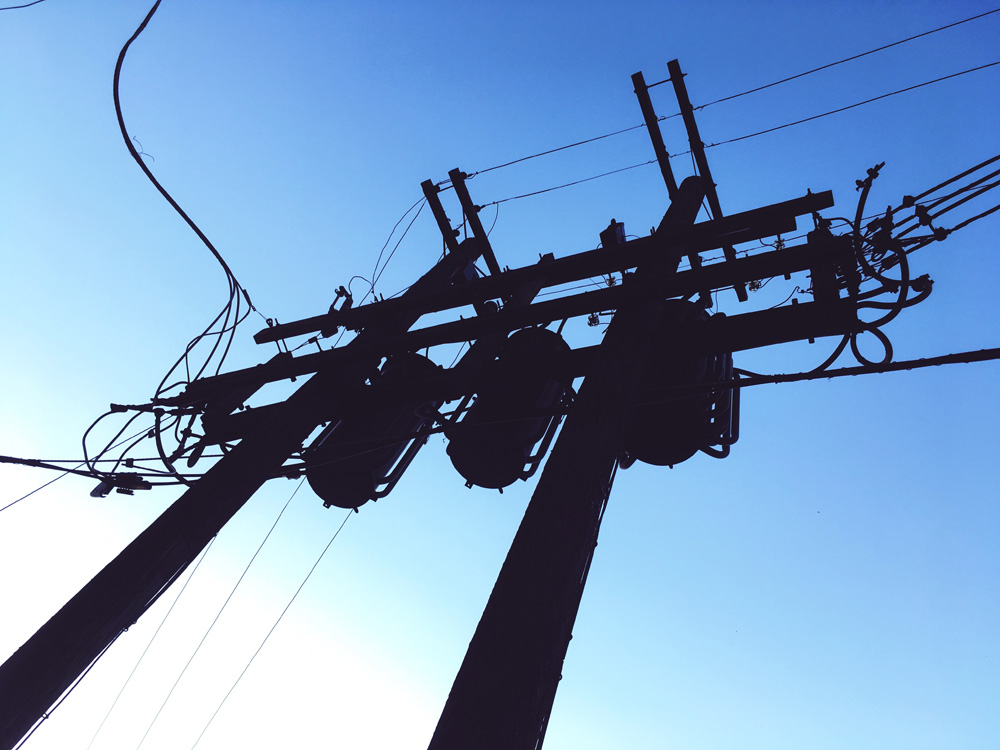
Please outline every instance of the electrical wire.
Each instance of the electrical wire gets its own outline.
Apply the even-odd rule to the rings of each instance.
[[[374,294],[375,286],[383,274],[396,251],[422,211],[426,203],[426,199],[418,202],[419,206],[418,210],[405,229],[383,265],[381,270],[373,277],[372,286],[372,294]]]
[[[21,5],[13,6],[0,7],[0,11],[19,9],[30,7],[38,4],[46,0],[35,0],[31,2]]]
[[[882,51],[1000,12],[998,8],[885,45],[763,85],[718,99],[693,108],[697,111],[724,102],[739,98],[837,66]],[[489,172],[517,164],[524,161],[537,158],[639,129],[644,128],[644,124],[626,128],[529,155],[473,172],[467,179]],[[659,116],[656,121],[660,122],[679,116],[679,112],[668,116]],[[650,88],[668,82],[668,79],[646,86]],[[450,180],[443,180],[438,186],[450,185]]]
[[[162,629],[193,578],[217,537],[211,539],[196,562],[191,572],[151,637],[110,706],[88,745],[86,750],[90,750],[106,723],[124,692]]]
[[[379,268],[383,255],[391,240],[396,230],[410,212],[414,210],[417,206],[426,201],[426,197],[422,197],[411,206],[404,213],[396,222],[380,251],[373,269],[372,275],[372,279],[376,279],[379,274]],[[374,294],[374,280],[371,283],[371,293]],[[388,264],[388,260],[385,262]]]
[[[96,665],[98,662],[125,631],[122,630],[98,653],[86,668],[73,682],[60,697],[36,722],[31,729],[18,743],[13,750],[20,750],[37,730],[62,704]]]
[[[914,40],[1000,12],[1000,8],[998,8],[928,31],[858,54],[791,76],[735,94],[724,97],[694,108],[695,112],[711,106],[755,93],[785,83],[882,51],[895,47]]]
[[[221,616],[247,574],[251,566],[270,537],[278,523],[304,482],[304,477],[297,485],[258,547],[212,621],[174,682],[146,730],[142,738],[137,746],[137,750],[142,746],[157,720],[189,667]]]
[[[865,105],[877,101],[926,86],[999,65],[1000,61],[990,63],[921,83],[878,96],[859,102],[816,115],[753,133],[722,141],[706,145],[706,149],[745,140],[815,120]]]
[[[472,179],[478,175],[508,167],[526,161],[555,153],[629,132],[646,127],[644,123],[601,135],[518,158],[508,162],[500,164],[476,171],[469,175],[466,179]],[[658,122],[667,119],[666,117],[659,117]],[[444,184],[450,182],[446,180]]]
[[[486,204],[482,207],[499,205],[506,202],[539,195],[561,189],[581,184],[587,182],[648,165],[657,163],[656,158],[645,162],[617,169],[593,176],[552,187],[506,198]]]
[[[348,511],[344,519],[316,560],[295,592],[237,678],[211,716],[192,746],[192,750],[197,746],[230,696],[244,676],[268,640],[312,575],[315,570],[354,512],[353,509]]]

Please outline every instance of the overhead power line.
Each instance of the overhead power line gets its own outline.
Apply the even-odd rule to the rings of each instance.
[[[45,1],[46,0],[35,0],[25,4],[13,6],[0,7],[0,11],[18,9],[27,8]]]
[[[711,106],[755,93],[788,82],[882,51],[1000,12],[998,8],[943,26],[830,63],[757,87],[721,98],[693,108],[697,111]],[[636,125],[525,156],[500,164],[473,172],[469,178],[526,161],[629,132],[646,126]],[[671,115],[658,117],[659,122],[679,116],[679,112]],[[670,78],[650,85],[646,88],[651,88],[669,82]],[[439,184],[446,185],[450,181],[446,180]]]
[[[721,98],[695,108],[696,111],[724,102],[762,91],[769,88],[807,76],[866,56],[895,47],[914,40],[1000,12],[1000,8],[998,8],[928,31],[861,53],[830,63],[760,86],[735,94]]]
[[[705,145],[705,149],[738,142],[826,117],[913,90],[999,65],[1000,61],[990,63],[914,85],[819,114],[752,133]],[[629,166],[555,186],[505,198],[484,205],[494,205],[517,199],[534,196],[572,186],[632,169],[656,163],[655,159],[646,162]],[[690,150],[670,155],[674,157],[688,155]]]
[[[974,72],[1000,65],[1000,60],[990,63],[938,78],[874,97],[869,99],[795,121],[738,137],[706,145],[705,149],[721,145],[737,142],[825,117],[865,105],[893,96]]]
[[[237,678],[211,716],[192,746],[192,750],[198,745],[205,734],[230,696],[244,676],[269,639],[332,545],[356,509],[348,511],[342,522],[315,561],[294,593]]]

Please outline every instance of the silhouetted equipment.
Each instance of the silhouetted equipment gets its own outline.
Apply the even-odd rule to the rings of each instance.
[[[676,351],[677,330],[685,330],[685,335],[697,339],[699,328],[712,317],[700,305],[682,300],[668,300],[663,303],[640,387],[643,391],[669,394],[652,402],[639,404],[632,410],[620,461],[622,468],[627,468],[635,461],[661,466],[672,466],[688,459],[700,450],[719,458],[725,457],[738,437],[739,402],[738,386],[733,386],[732,353],[682,354]],[[678,389],[677,395],[669,396],[671,386]]]
[[[441,405],[441,401],[430,402],[408,401],[397,406],[362,415],[353,414],[328,425],[303,453],[309,484],[327,507],[356,508],[371,500],[379,499],[390,492],[427,438],[424,430],[434,421],[433,412]],[[384,387],[400,384],[432,374],[441,368],[425,357],[414,353],[402,353],[389,358],[379,372],[376,382]]]
[[[400,297],[356,306],[342,286],[326,314],[270,327],[254,336],[258,343],[279,342],[279,354],[263,365],[195,379],[178,395],[156,399],[147,408],[201,416],[202,435],[186,456],[190,467],[207,445],[224,445],[224,456],[0,667],[0,750],[13,747],[108,646],[145,612],[268,478],[302,473],[326,505],[352,509],[388,494],[432,431],[445,431],[450,459],[469,485],[501,489],[537,470],[566,412],[568,421],[536,488],[432,739],[432,750],[539,750],[615,472],[636,460],[657,465],[675,465],[699,451],[723,458],[739,435],[739,380],[734,374],[731,352],[823,336],[842,336],[840,350],[873,325],[858,321],[858,264],[905,262],[906,254],[888,238],[834,237],[818,212],[834,205],[829,190],[723,217],[679,67],[674,60],[668,66],[699,173],[676,184],[642,74],[632,77],[671,203],[652,235],[628,240],[617,220],[600,233],[602,247],[558,258],[546,253],[536,265],[501,270],[459,169],[448,174],[472,234],[460,242],[440,201],[441,186],[428,181],[421,186],[447,247],[444,256]],[[815,301],[734,315],[709,314],[711,291],[731,286],[744,301],[744,283],[810,270]],[[549,323],[579,316],[600,317],[615,311],[602,344],[571,349]],[[295,356],[284,338],[344,329],[358,333],[347,345]],[[285,401],[247,408],[246,402],[266,383],[316,373]],[[536,303],[540,289],[620,273],[622,282]],[[457,365],[445,369],[416,353],[432,346],[473,342]],[[797,230],[796,218],[812,213],[816,224],[805,245],[784,248],[779,236]],[[421,317],[470,305],[477,314],[410,330]],[[118,473],[94,492],[141,490],[140,478]],[[773,249],[737,258],[733,246],[777,236]],[[900,287],[927,296],[930,281],[919,277]],[[699,252],[722,248],[724,261],[703,265]],[[708,201],[712,220],[695,223],[704,199]],[[473,266],[481,256],[491,274],[482,278]],[[451,400],[460,402],[446,415],[438,410]],[[903,292],[886,317],[907,303]],[[584,375],[578,398],[571,384]],[[684,255],[692,267],[677,270]]]
[[[558,333],[544,328],[534,327],[520,330],[510,336],[499,356],[486,370],[475,402],[460,421],[448,431],[449,443],[447,450],[453,464],[469,485],[500,489],[532,475],[544,456],[561,419],[554,411],[569,396],[571,379],[555,372],[559,354],[569,352],[569,347]],[[533,454],[536,444],[540,448]]]

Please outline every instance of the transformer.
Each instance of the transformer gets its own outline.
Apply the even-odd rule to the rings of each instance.
[[[426,429],[434,420],[432,414],[441,403],[408,402],[391,408],[378,410],[368,416],[349,416],[329,424],[303,453],[308,482],[327,507],[357,508],[368,501],[383,497],[392,489],[419,449],[427,441]],[[439,368],[430,359],[414,353],[404,353],[388,358],[373,383],[390,386],[433,374]]]
[[[730,447],[738,439],[739,385],[733,385],[734,376],[731,352],[702,355],[677,355],[675,345],[677,330],[686,327],[696,327],[710,317],[702,307],[686,300],[667,300],[663,305],[661,318],[644,371],[637,404],[630,417],[620,463],[625,469],[636,461],[661,466],[672,466],[688,459],[700,450],[714,457],[722,458],[728,455]]]
[[[501,490],[519,479],[526,479],[534,473],[545,454],[561,420],[560,406],[566,405],[572,397],[571,378],[557,373],[557,359],[570,348],[558,333],[544,328],[521,329],[511,335],[499,355],[485,371],[474,403],[459,421],[445,432],[449,440],[447,452],[455,468],[467,480],[467,485]]]

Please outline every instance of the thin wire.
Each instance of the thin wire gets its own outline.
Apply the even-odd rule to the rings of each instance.
[[[621,168],[586,178],[544,189],[506,198],[486,204],[486,206],[498,205],[505,202],[538,195],[557,190],[591,181],[622,172],[656,163],[656,158],[642,163]]]
[[[25,499],[63,478],[72,472],[69,470],[66,471],[47,482],[10,503],[0,508],[0,513],[10,508]],[[85,464],[81,463],[76,468],[83,466]]]
[[[187,588],[217,537],[212,538],[201,554],[189,575],[141,654],[112,703],[88,745],[87,750],[91,748],[99,735],[131,680],[179,601]]]
[[[696,111],[720,103],[758,92],[835,66],[861,58],[950,28],[1000,12],[999,8],[919,34],[858,54],[761,86],[713,101],[695,108]]]
[[[71,469],[66,469],[58,476],[15,500],[0,508],[0,512],[4,511],[43,489],[55,482],[76,471],[86,464],[86,462],[79,462],[77,466]],[[132,435],[107,449],[112,450],[125,443],[148,431],[145,428],[142,432]],[[61,467],[43,467],[42,468],[46,468],[61,469]],[[35,465],[26,463],[23,465]],[[37,462],[41,464],[47,462]]]
[[[785,124],[720,142],[709,144],[704,147],[708,148],[733,143],[801,124],[855,108],[886,98],[936,83],[995,66],[1000,65],[1000,61],[994,62],[928,81],[875,97],[843,107]]]
[[[373,270],[372,277],[373,279],[377,278],[378,272],[378,268],[384,253],[390,242],[396,230],[410,212],[420,204],[426,200],[426,197],[422,197],[410,207],[404,213],[395,224],[380,251]],[[371,283],[372,290],[374,290],[374,282]]]
[[[727,101],[751,94],[851,61],[960,25],[999,12],[999,8],[925,32],[831,63],[745,91],[724,97],[694,108],[697,111]],[[643,128],[644,124],[630,127],[526,156],[504,163],[473,172],[468,179],[481,174],[568,149]],[[667,116],[661,116],[656,119],[660,122],[680,115],[678,113]],[[667,82],[669,78],[647,86],[648,89]],[[450,185],[450,180],[445,180],[438,185]]]
[[[426,199],[423,199],[420,203],[418,210],[405,229],[377,275],[374,276],[372,283],[372,292],[373,294],[375,285],[383,274],[396,251],[422,211],[423,208],[426,204]]]
[[[471,179],[478,175],[510,166],[532,159],[551,154],[604,139],[646,127],[644,123],[605,134],[544,151],[519,158],[505,163],[482,169],[472,173],[467,179]],[[659,120],[667,119],[662,117]]]
[[[178,676],[146,730],[142,738],[137,746],[137,750],[141,747],[158,718],[161,714],[174,691],[219,619],[245,577],[254,561],[271,535],[290,503],[304,483],[305,477],[298,484],[281,510],[270,528],[251,558],[246,567],[222,605]]]
[[[354,512],[354,509],[348,511],[343,521],[324,548],[303,580],[246,665],[216,709],[192,746],[192,750],[197,746],[225,703],[228,699],[268,640],[319,564]]]
[[[0,7],[0,11],[18,9],[27,8],[45,1],[46,0],[35,0],[26,4],[14,6]]]
[[[705,149],[741,141],[815,120],[858,107],[896,95],[973,72],[1000,65],[1000,61],[991,63],[918,84],[823,113],[753,133],[706,145]],[[495,201],[486,205],[496,205],[509,201],[538,195],[598,179],[621,172],[656,163],[656,159],[575,181],[540,190]],[[681,156],[691,153],[689,150],[671,156]]]
[[[20,750],[43,723],[51,717],[55,710],[59,708],[62,704],[79,685],[89,672],[95,667],[97,663],[126,630],[122,630],[110,641],[90,663],[87,667],[76,679],[73,683],[62,695],[57,702],[38,719],[32,728],[18,743],[13,750]]]

